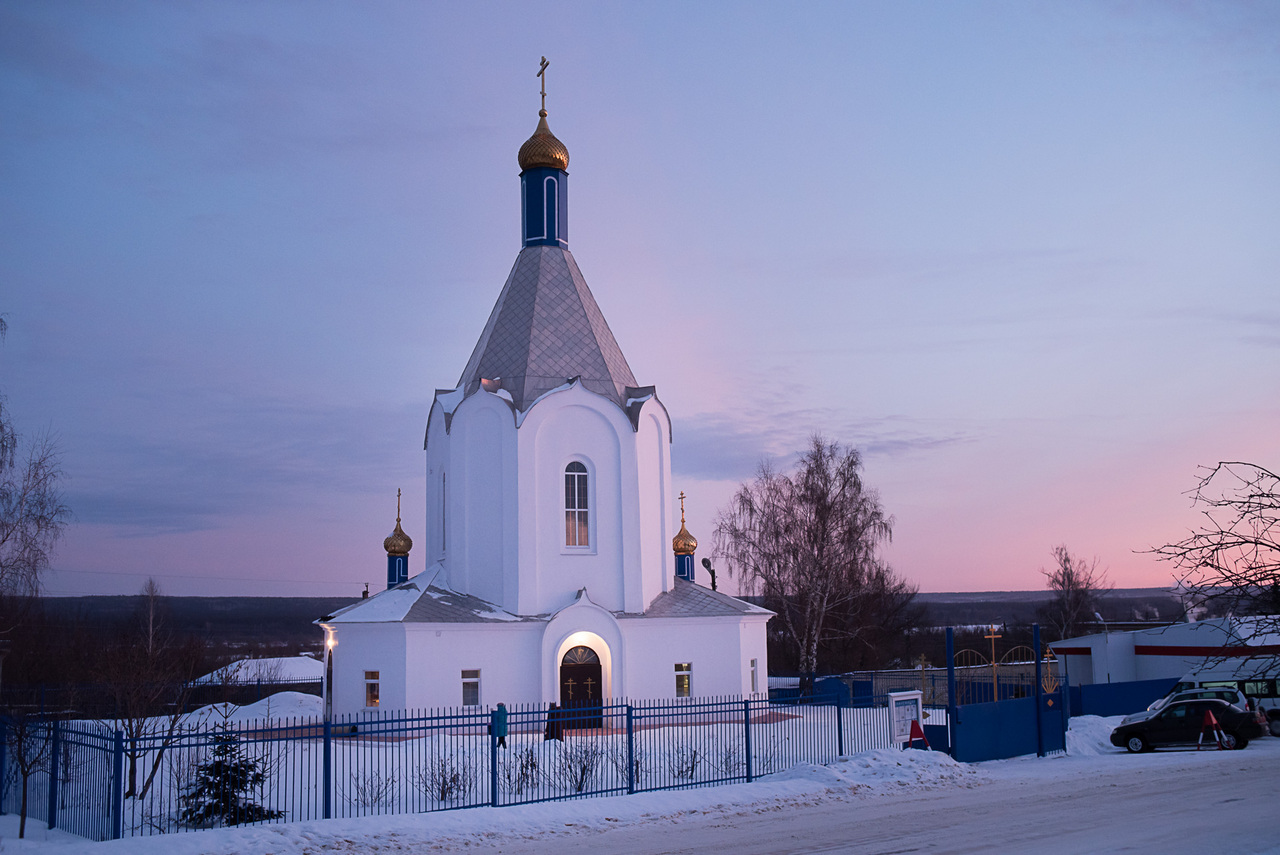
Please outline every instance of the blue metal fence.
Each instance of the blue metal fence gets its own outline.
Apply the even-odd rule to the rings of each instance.
[[[133,738],[93,722],[27,722],[27,774],[28,816],[92,840],[168,833],[218,825],[423,812],[745,782],[804,763],[825,764],[843,755],[893,746],[885,698],[855,709],[834,695],[781,700],[734,697],[622,702],[564,709],[549,705],[512,706],[503,724],[496,711],[475,707],[447,710],[379,712],[337,718],[257,721],[192,719],[174,731]],[[22,785],[11,724],[0,726],[0,813],[18,811]]]

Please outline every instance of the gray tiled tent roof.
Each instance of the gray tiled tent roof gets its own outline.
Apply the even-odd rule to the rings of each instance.
[[[637,386],[634,376],[569,250],[558,247],[534,246],[522,248],[459,382],[468,396],[478,388],[480,379],[501,378],[501,387],[510,393],[518,410],[524,410],[540,395],[563,384],[570,378],[579,377],[583,386],[626,407],[626,388]]]
[[[644,617],[699,617],[723,615],[737,615],[771,613],[766,610],[741,600],[678,578],[672,589],[657,596],[644,613]]]

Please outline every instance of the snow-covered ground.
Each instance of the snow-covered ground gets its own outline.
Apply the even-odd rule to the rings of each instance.
[[[199,708],[187,714],[184,722],[186,726],[196,728],[213,726],[225,721],[232,724],[249,724],[268,721],[318,719],[323,715],[323,699],[318,696],[296,692],[278,692],[255,703],[241,706],[229,704],[213,704]]]
[[[1073,718],[1066,756],[962,764],[935,752],[875,750],[823,766],[804,766],[748,784],[498,808],[483,808],[389,817],[318,821],[186,833],[91,844],[29,822],[27,841],[16,841],[16,818],[0,817],[2,852],[40,851],[52,855],[135,853],[142,855],[282,855],[329,852],[469,851],[511,853],[597,851],[621,853],[696,852],[720,844],[738,853],[931,851],[938,852],[1157,852],[1230,851],[1232,855],[1280,851],[1272,806],[1280,772],[1280,738],[1259,738],[1242,752],[1163,751],[1135,756],[1109,746],[1108,735],[1119,719]]]

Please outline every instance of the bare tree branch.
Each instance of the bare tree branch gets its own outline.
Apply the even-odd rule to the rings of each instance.
[[[1212,467],[1203,467],[1199,484],[1188,493],[1202,512],[1202,524],[1182,540],[1155,548],[1150,552],[1174,565],[1177,582],[1193,608],[1198,607],[1220,614],[1248,617],[1248,621],[1237,621],[1236,630],[1240,642],[1256,641],[1280,631],[1280,476],[1257,464],[1238,461],[1223,461]]]

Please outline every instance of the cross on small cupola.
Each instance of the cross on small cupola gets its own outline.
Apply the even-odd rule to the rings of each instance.
[[[388,565],[388,589],[408,580],[408,556],[413,544],[412,540],[403,530],[401,526],[401,490],[397,489],[397,514],[395,526],[392,533],[384,539],[384,548],[387,554]]]
[[[686,528],[684,503],[685,495],[682,491],[679,495],[681,510],[681,526],[679,531],[672,542],[676,563],[676,578],[694,582],[694,554],[698,545],[696,540]]]
[[[549,63],[544,55],[536,76],[541,80],[541,108],[539,112],[539,121],[534,133],[519,149],[518,159],[521,172],[523,205],[522,234],[524,246],[552,246],[567,247],[567,171],[569,156],[567,148],[549,129],[546,106],[546,71]]]

